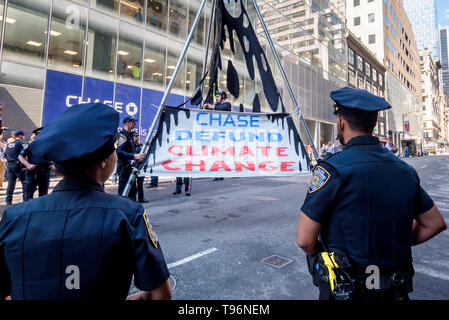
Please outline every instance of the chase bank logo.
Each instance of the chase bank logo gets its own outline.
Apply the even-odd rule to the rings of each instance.
[[[113,106],[113,101],[109,100],[100,101],[100,99],[96,99],[86,98],[86,100],[83,100],[83,97],[79,96],[72,95],[68,95],[65,100],[67,105],[65,106],[70,107],[77,104],[88,103],[92,103],[90,102],[96,103],[101,102],[112,107],[117,111],[120,113],[126,112],[127,115],[133,116],[137,114],[138,112],[138,107],[134,102],[130,102],[127,104],[125,106],[123,102],[115,101],[114,105]]]

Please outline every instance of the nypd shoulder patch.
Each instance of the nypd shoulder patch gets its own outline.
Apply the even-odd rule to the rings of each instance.
[[[143,216],[148,233],[149,237],[151,240],[155,248],[159,247],[158,246],[158,238],[150,222],[149,216],[147,215],[146,211],[144,211]]]
[[[123,133],[119,133],[117,144],[117,146],[121,146],[122,144],[126,142],[127,138],[125,134]]]
[[[318,190],[324,186],[329,180],[331,176],[323,167],[319,166],[317,166],[312,177],[312,179],[309,188],[309,193],[312,193]]]

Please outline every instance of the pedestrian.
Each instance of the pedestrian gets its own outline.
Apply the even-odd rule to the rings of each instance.
[[[325,157],[326,155],[326,144],[323,143],[321,148],[320,151],[320,157]]]
[[[7,145],[3,138],[3,136],[4,132],[2,128],[0,128],[0,190],[3,189],[3,184],[6,166],[7,161],[4,155],[6,148]]]
[[[325,148],[326,156],[327,157],[331,155],[332,155],[333,147],[331,143],[331,141],[329,141]]]
[[[313,153],[313,149],[311,144],[308,144],[307,146],[307,150],[309,157],[310,160],[312,160]]]
[[[191,194],[189,188],[190,178],[186,177],[182,178],[183,177],[177,177],[176,180],[176,190],[171,194],[175,195],[183,193],[182,192],[182,186],[184,182],[186,196],[191,196]]]
[[[412,289],[413,270],[411,247],[427,241],[445,229],[446,225],[439,211],[430,197],[420,185],[420,181],[416,170],[382,147],[377,137],[371,136],[377,121],[378,112],[391,107],[385,100],[366,91],[346,87],[331,93],[331,97],[335,102],[335,112],[337,119],[338,138],[344,146],[344,150],[317,163],[302,209],[297,234],[297,241],[299,245],[308,256],[309,270],[314,278],[314,284],[320,288],[320,299],[368,299],[406,300]],[[379,277],[374,287],[369,277],[373,272],[370,268],[377,268]],[[336,281],[328,281],[336,274]],[[401,181],[401,188],[397,185],[396,181]]]
[[[405,149],[405,157],[407,158],[411,157],[410,153],[410,149],[408,145],[407,145]]]
[[[148,188],[157,188],[158,186],[158,176],[151,176],[151,180],[150,183],[145,187]]]
[[[110,177],[117,159],[115,147],[120,114],[109,106],[101,103],[73,105],[47,125],[29,147],[32,155],[54,162],[56,169],[64,177],[49,195],[10,207],[6,210],[0,223],[0,301],[9,296],[14,300],[79,300],[160,299],[169,299],[171,294],[168,270],[158,238],[150,222],[149,215],[141,205],[127,198],[105,193],[102,184]],[[127,297],[133,276],[135,286],[142,291]]]
[[[142,161],[145,159],[145,155],[141,154],[136,154],[134,140],[132,134],[132,130],[134,130],[136,126],[136,119],[132,116],[128,116],[123,119],[123,130],[119,131],[117,146],[118,144],[117,151],[118,161],[117,172],[119,177],[118,192],[119,195],[122,195],[130,176],[132,172],[132,161]],[[137,186],[135,180],[129,192],[128,197],[136,201]]]
[[[24,172],[22,169],[22,165],[18,158],[20,153],[23,149],[23,143],[25,139],[25,133],[21,130],[19,130],[14,133],[15,141],[7,144],[5,152],[5,156],[7,160],[7,176],[8,184],[5,201],[7,205],[11,205],[16,184],[18,178],[22,184],[22,189],[24,186],[24,178],[25,180]],[[23,195],[23,201],[25,198]]]
[[[38,190],[38,196],[41,197],[48,194],[48,191],[50,183],[50,172],[53,167],[51,162],[46,160],[38,159],[33,156],[30,151],[30,148],[24,148],[20,153],[18,157],[19,160],[26,169],[25,174],[25,178],[23,184],[23,198],[25,202],[32,199],[37,188]],[[33,141],[43,128],[42,127],[34,130],[33,133]]]
[[[136,181],[137,185],[137,198],[139,203],[149,203],[147,202],[149,201],[144,198],[144,193],[143,186],[145,177],[137,177]],[[137,130],[133,130],[133,137],[135,145],[135,151],[137,154],[141,152],[142,146],[142,145],[139,140],[139,134]]]

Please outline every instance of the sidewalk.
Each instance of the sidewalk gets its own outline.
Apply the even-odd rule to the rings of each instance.
[[[15,189],[13,195],[13,199],[12,203],[14,204],[22,202],[22,185],[20,181],[17,181]],[[8,181],[4,180],[2,188],[0,190],[0,206],[5,205],[6,194],[7,182]],[[175,177],[159,177],[158,185],[164,185],[174,183],[176,179]],[[55,187],[63,177],[59,177],[55,178],[51,178],[50,181],[49,194],[53,189]],[[105,184],[105,189],[107,190],[118,186],[118,183],[113,183],[110,178]],[[145,177],[144,184],[150,182],[150,177]],[[39,195],[37,191],[34,196],[36,197]],[[145,189],[145,184],[144,187]]]

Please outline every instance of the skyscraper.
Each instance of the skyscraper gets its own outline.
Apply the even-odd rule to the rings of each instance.
[[[445,96],[449,97],[449,59],[448,42],[449,28],[445,27],[440,29],[439,32],[440,49],[441,63],[442,68],[441,71],[440,80],[442,84],[443,90]]]
[[[419,52],[420,51],[429,49],[434,59],[439,59],[438,27],[436,9],[436,0],[403,0],[403,6],[408,16],[412,26]]]

